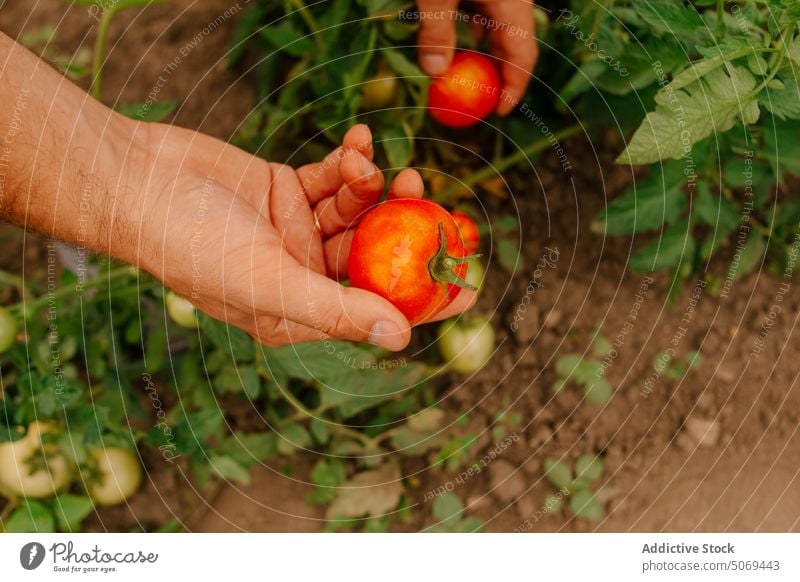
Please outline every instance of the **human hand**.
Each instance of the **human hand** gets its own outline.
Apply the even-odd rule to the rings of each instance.
[[[370,342],[392,350],[403,349],[410,339],[409,321],[390,303],[374,293],[341,285],[336,281],[347,277],[347,262],[354,227],[361,214],[380,200],[385,178],[372,162],[373,151],[371,134],[365,125],[353,126],[339,147],[319,163],[298,168],[269,163],[218,140],[179,127],[151,124],[147,140],[151,158],[141,191],[145,192],[144,211],[136,256],[122,257],[143,267],[210,316],[241,328],[268,346],[333,338]],[[422,197],[423,183],[416,170],[402,170],[391,184],[390,193],[398,197]],[[475,302],[475,293],[463,289],[452,303],[433,319],[445,319],[468,308]]]
[[[497,109],[498,114],[507,115],[523,97],[538,57],[538,48],[535,36],[532,0],[485,0],[476,3],[483,18],[472,19],[473,29],[478,36],[488,32],[492,46],[492,54],[499,59],[504,92]],[[420,15],[420,26],[418,38],[420,64],[427,74],[434,76],[445,74],[452,60],[456,45],[456,24],[455,13],[459,0],[418,0],[417,4]],[[425,17],[427,13],[435,17]]]

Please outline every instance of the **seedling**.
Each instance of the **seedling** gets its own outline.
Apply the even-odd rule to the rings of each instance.
[[[602,459],[598,456],[586,454],[579,457],[572,466],[566,461],[551,457],[546,459],[544,463],[545,475],[549,481],[559,489],[564,495],[556,494],[550,495],[545,501],[544,505],[554,512],[561,511],[564,497],[569,497],[568,510],[576,517],[591,520],[601,519],[605,514],[605,509],[593,490],[593,486],[600,478],[604,471],[604,465]]]
[[[558,378],[553,387],[554,392],[558,393],[570,382],[582,387],[587,399],[596,404],[604,404],[612,398],[614,390],[604,376],[606,366],[602,360],[607,357],[612,350],[611,344],[608,339],[596,332],[593,342],[592,357],[587,357],[577,353],[567,354],[558,358],[555,367]]]
[[[432,512],[436,522],[423,530],[424,532],[433,533],[445,533],[450,532],[457,533],[478,532],[483,525],[481,520],[477,518],[463,518],[464,505],[460,498],[454,494],[447,492],[436,498],[433,504]]]
[[[656,371],[662,373],[667,379],[676,380],[682,377],[687,371],[687,369],[699,369],[702,361],[702,357],[699,352],[695,351],[688,352],[683,359],[672,357],[668,352],[664,351],[659,353],[653,361],[653,367]]]

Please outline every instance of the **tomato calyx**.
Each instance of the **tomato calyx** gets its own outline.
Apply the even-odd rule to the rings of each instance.
[[[428,264],[429,273],[432,279],[441,284],[446,291],[449,284],[475,291],[478,289],[456,274],[454,270],[456,266],[467,262],[471,259],[479,257],[479,254],[462,257],[454,257],[448,254],[447,249],[447,241],[443,223],[439,222],[440,245],[438,251],[430,260]]]

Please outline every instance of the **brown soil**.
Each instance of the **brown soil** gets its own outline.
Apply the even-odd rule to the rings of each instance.
[[[592,219],[632,178],[628,169],[612,166],[615,143],[600,139],[605,151],[595,152],[585,138],[575,138],[568,145],[574,171],[565,175],[554,156],[542,158],[538,179],[527,176],[516,200],[523,229],[523,264],[512,279],[496,266],[477,309],[492,316],[501,345],[492,363],[470,379],[454,377],[444,407],[469,414],[478,425],[489,427],[498,412],[506,410],[522,415],[518,442],[510,446],[492,466],[455,489],[469,503],[468,514],[483,518],[489,531],[509,531],[520,528],[538,531],[800,531],[800,437],[797,429],[800,416],[800,354],[792,342],[800,309],[800,296],[793,285],[758,357],[751,355],[761,326],[776,298],[781,280],[763,271],[734,282],[728,298],[714,297],[707,289],[700,293],[694,313],[682,323],[697,280],[687,282],[672,306],[666,302],[668,279],[655,276],[633,321],[628,317],[644,280],[626,269],[627,258],[644,240],[604,237],[589,232]],[[249,487],[228,486],[204,502],[191,490],[186,479],[149,463],[151,482],[125,506],[103,511],[91,528],[115,531],[160,524],[175,514],[191,529],[201,531],[317,531],[324,526],[322,509],[304,503],[309,461],[301,458],[291,467],[279,465],[254,469]],[[113,27],[102,99],[106,102],[143,102],[166,65],[198,30],[232,5],[229,1],[176,1],[125,14]],[[173,121],[229,140],[245,116],[253,97],[249,86],[222,66],[232,25],[230,21],[199,44],[169,78],[158,98],[179,100],[183,105]],[[607,464],[600,493],[610,511],[601,522],[586,522],[552,514],[533,518],[552,489],[542,477],[541,462],[547,455],[572,459],[586,452],[602,454]],[[613,340],[629,321],[633,325],[605,372],[617,393],[605,407],[583,402],[575,386],[553,396],[554,362],[560,354],[589,351],[592,332],[601,321],[604,334]],[[47,24],[57,26],[56,42],[66,53],[93,43],[95,29],[84,8],[47,0],[32,4],[18,0],[0,3],[0,29],[14,37]],[[702,366],[674,380],[661,376],[646,397],[641,385],[653,375],[653,360],[675,340],[677,357],[697,349],[702,355]],[[509,329],[546,245],[560,252],[554,269],[545,269],[516,335]],[[421,503],[425,494],[453,477],[428,468],[410,490],[412,501]],[[711,443],[701,446],[683,423],[713,425]],[[489,216],[510,211],[508,202],[489,202]],[[718,258],[710,271],[723,278],[728,262]],[[427,520],[396,528],[419,528]],[[492,447],[487,431],[481,441]]]

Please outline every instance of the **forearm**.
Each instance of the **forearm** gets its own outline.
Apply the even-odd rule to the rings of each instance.
[[[146,161],[144,127],[117,114],[92,98],[37,57],[0,32],[0,101],[4,104],[0,111],[0,217],[41,233],[66,240],[96,251],[121,255],[118,241],[135,237],[142,218],[136,195]]]

